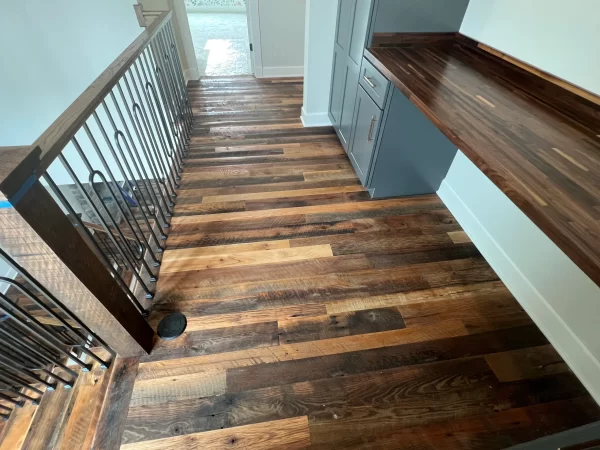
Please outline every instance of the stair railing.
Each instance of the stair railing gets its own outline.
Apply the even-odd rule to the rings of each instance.
[[[80,371],[88,372],[96,362],[103,369],[107,369],[117,354],[108,345],[67,308],[62,302],[4,250],[0,247],[0,258],[12,271],[13,277],[0,277],[0,345],[2,349],[0,353],[0,419],[7,419],[14,408],[23,406],[26,400],[38,405],[45,390],[55,390],[59,385],[67,389],[73,387]]]
[[[97,299],[102,314],[87,323],[123,356],[139,353],[140,348],[147,352],[152,348],[153,332],[143,318],[151,305],[184,162],[193,121],[193,115],[171,23],[171,11],[160,15],[31,146],[0,148],[0,189],[10,205]],[[123,345],[107,324],[115,322],[134,340]]]

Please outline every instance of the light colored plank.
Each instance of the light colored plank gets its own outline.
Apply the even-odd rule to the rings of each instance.
[[[278,217],[307,214],[315,214],[370,211],[387,208],[407,206],[435,204],[439,203],[439,199],[435,196],[429,196],[425,197],[416,197],[368,201],[368,202],[349,203],[331,204],[290,208],[239,212],[215,214],[203,216],[185,216],[175,217],[171,220],[173,226],[179,225],[205,223],[218,221],[245,220],[259,219],[278,216]]]
[[[504,382],[508,382],[529,379],[534,379],[553,374],[568,372],[569,369],[567,365],[556,351],[551,344],[537,347],[529,348],[491,354],[485,356],[487,362],[494,372],[499,381]]]
[[[31,402],[26,402],[22,408],[15,408],[11,414],[9,419],[5,425],[0,436],[0,450],[20,450],[22,447],[37,409]]]
[[[455,244],[459,244],[468,243],[472,242],[468,235],[463,231],[454,231],[446,233],[448,234],[448,235]]]
[[[305,305],[297,305],[272,309],[249,311],[237,313],[211,315],[196,317],[187,317],[187,325],[186,332],[197,331],[246,325],[258,323],[277,321],[300,317],[312,317],[326,314],[326,309],[325,305],[319,304],[309,304]],[[155,325],[165,314],[161,314],[152,317],[150,323]]]
[[[91,442],[95,433],[100,410],[107,390],[110,377],[109,371],[101,369],[97,363],[90,372],[85,373],[80,373],[75,384],[73,393],[71,398],[72,408],[64,426],[62,434],[54,448],[67,450],[84,449],[85,442]]]
[[[216,395],[224,394],[226,389],[226,371],[213,371],[182,375],[170,376],[148,380],[136,380],[130,402],[130,407],[150,404],[154,404],[167,402],[206,397]]]
[[[256,265],[287,262],[309,259],[329,257],[334,256],[330,244],[324,245],[319,245],[286,249],[280,249],[260,251],[252,251],[227,255],[215,255],[203,257],[187,258],[162,263],[161,270],[163,274],[197,270],[202,270],[250,265]]]
[[[313,171],[307,171],[303,173],[304,179],[306,182],[315,181],[335,180],[342,179],[353,179],[357,178],[356,174],[352,170],[348,169],[344,169],[342,170],[335,170]]]
[[[275,149],[294,148],[298,148],[302,145],[299,142],[294,144],[264,144],[248,145],[230,146],[226,146],[216,147],[215,150],[216,153],[222,153],[242,151],[263,150]]]
[[[262,251],[278,249],[285,249],[290,248],[290,244],[289,240],[280,240],[276,241],[269,241],[226,245],[203,247],[181,249],[169,250],[165,251],[163,258],[163,263],[186,259],[201,257],[220,255],[228,255],[253,251]]]
[[[461,299],[467,299],[492,295],[500,295],[508,291],[504,285],[498,281],[464,285],[460,285],[401,293],[358,298],[328,302],[326,306],[328,314],[338,314],[347,312],[404,305],[425,302],[436,301],[443,301]]]
[[[443,321],[433,324],[403,329],[368,334],[327,339],[292,344],[258,348],[233,352],[144,363],[139,365],[138,379],[149,379],[195,373],[221,371],[231,368],[308,358],[413,343],[460,336],[469,334],[460,320],[451,321]]]
[[[352,186],[330,187],[323,188],[305,189],[253,193],[243,194],[221,195],[203,197],[202,203],[212,203],[238,201],[257,200],[281,198],[299,197],[317,195],[337,193],[344,193],[359,192],[364,190],[363,186],[357,185]]]
[[[172,437],[156,440],[121,445],[121,450],[203,450],[208,449],[213,450],[237,448],[251,450],[294,450],[308,448],[311,444],[307,416],[261,423],[205,432]]]

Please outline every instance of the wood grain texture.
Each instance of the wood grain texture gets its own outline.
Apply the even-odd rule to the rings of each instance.
[[[125,425],[130,400],[138,369],[139,363],[138,358],[118,358],[113,364],[110,382],[108,391],[105,396],[94,439],[91,448],[96,450],[106,450],[119,449]]]
[[[241,252],[237,252],[233,254],[218,254],[211,256],[196,256],[192,258],[174,259],[162,264],[161,269],[161,273],[176,273],[191,270],[202,270],[249,265],[257,265],[328,257],[333,255],[331,247],[328,243],[322,245],[308,246],[294,249],[288,248],[279,249]]]
[[[180,311],[188,318],[188,329],[178,340],[159,342],[153,352],[140,363],[131,404],[124,427],[122,443],[124,449],[187,448],[291,448],[295,445],[326,449],[499,449],[598,420],[600,410],[496,275],[436,195],[372,201],[364,197],[349,162],[341,157],[334,163],[318,164],[344,154],[331,129],[301,129],[298,121],[303,87],[299,80],[256,80],[250,77],[204,78],[189,85],[196,116],[189,156],[193,163],[186,169],[164,261],[179,265],[161,273],[150,323],[154,326],[167,312]],[[299,421],[299,444],[294,431],[279,430],[278,425]],[[288,250],[304,252],[304,260],[284,260]],[[313,247],[329,246],[328,256],[307,253]],[[252,264],[219,264],[222,255]],[[483,93],[477,93],[493,104],[497,101]],[[207,258],[218,264],[204,268]],[[244,430],[258,430],[255,438]]]
[[[365,52],[365,57],[387,77],[501,190],[560,248],[596,283],[600,285],[600,247],[596,244],[600,235],[599,207],[600,189],[597,182],[600,171],[600,106],[483,50],[477,48],[477,43],[461,36],[451,46],[447,43],[410,47],[378,47]]]
[[[600,105],[600,96],[597,95],[555,76],[537,68],[529,64],[485,44],[479,43],[478,47],[483,50],[492,54],[535,75],[561,87],[583,98],[599,105]]]
[[[140,443],[123,445],[120,449],[127,450],[178,450],[183,448],[192,450],[215,449],[228,449],[237,447],[252,450],[291,450],[302,449],[310,447],[310,437],[308,427],[308,416],[237,427],[224,430],[219,430],[203,433],[191,434],[154,441],[148,441]]]

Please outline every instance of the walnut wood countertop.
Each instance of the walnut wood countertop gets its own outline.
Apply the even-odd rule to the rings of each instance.
[[[376,47],[365,51],[365,57],[386,76],[484,173],[558,246],[593,280],[600,286],[600,106],[479,49],[468,38],[459,37],[401,47]]]

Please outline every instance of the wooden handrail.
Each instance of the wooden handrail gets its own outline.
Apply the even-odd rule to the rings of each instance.
[[[31,146],[15,147],[0,147],[0,156],[2,163],[0,170],[0,189],[8,199],[15,195],[22,187],[32,183],[41,177],[76,133],[144,50],[153,38],[169,21],[172,15],[171,10],[163,13],[132,42],[96,79],[49,127]]]

